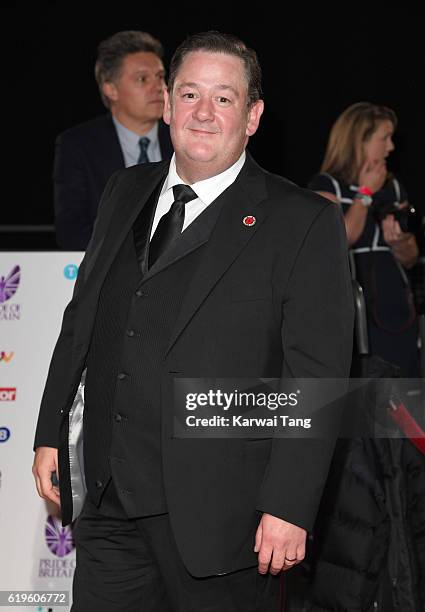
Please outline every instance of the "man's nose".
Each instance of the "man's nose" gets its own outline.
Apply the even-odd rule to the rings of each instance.
[[[193,116],[200,121],[210,121],[214,119],[213,105],[211,100],[207,98],[200,98],[196,104],[193,111]]]
[[[150,81],[149,86],[150,84],[150,90],[153,92],[163,94],[165,86],[163,81],[156,78],[154,78]]]

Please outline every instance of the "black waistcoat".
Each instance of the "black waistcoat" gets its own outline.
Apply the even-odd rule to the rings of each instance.
[[[84,453],[86,482],[90,498],[98,505],[106,488],[105,504],[112,486],[106,487],[112,475],[115,488],[127,516],[144,516],[166,512],[167,508],[162,477],[160,422],[160,383],[163,360],[180,307],[191,279],[201,258],[204,246],[215,224],[224,198],[219,198],[204,211],[184,232],[173,249],[148,272],[146,268],[148,238],[158,194],[157,190],[147,203],[135,223],[138,233],[129,232],[118,253],[106,277],[102,287],[87,362],[84,423]],[[115,514],[108,505],[108,513]]]

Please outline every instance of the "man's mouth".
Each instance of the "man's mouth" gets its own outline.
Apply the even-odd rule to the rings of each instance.
[[[203,134],[210,135],[217,134],[220,132],[216,131],[207,130],[196,128],[188,128],[192,131],[199,134]]]

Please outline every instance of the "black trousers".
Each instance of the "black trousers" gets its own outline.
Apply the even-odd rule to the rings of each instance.
[[[112,483],[110,481],[105,502],[98,509],[87,497],[82,512],[74,524],[74,536],[76,547],[76,568],[74,576],[72,612],[281,612],[281,577],[259,575],[255,567],[222,576],[196,578],[190,575],[183,564],[176,546],[167,514],[148,517],[129,519],[122,513],[110,511],[115,503],[120,504]]]

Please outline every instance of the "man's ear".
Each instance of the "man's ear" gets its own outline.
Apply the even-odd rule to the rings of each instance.
[[[118,92],[117,88],[113,82],[111,81],[107,81],[103,83],[102,88],[102,92],[105,97],[112,102],[116,102],[118,98]]]
[[[258,128],[262,114],[264,110],[264,100],[259,100],[253,104],[250,109],[248,115],[248,119],[246,131],[246,135],[250,136],[254,135]]]
[[[166,90],[165,88],[164,95],[164,105],[163,118],[164,122],[168,125],[170,125],[171,119],[171,98],[167,88]]]

